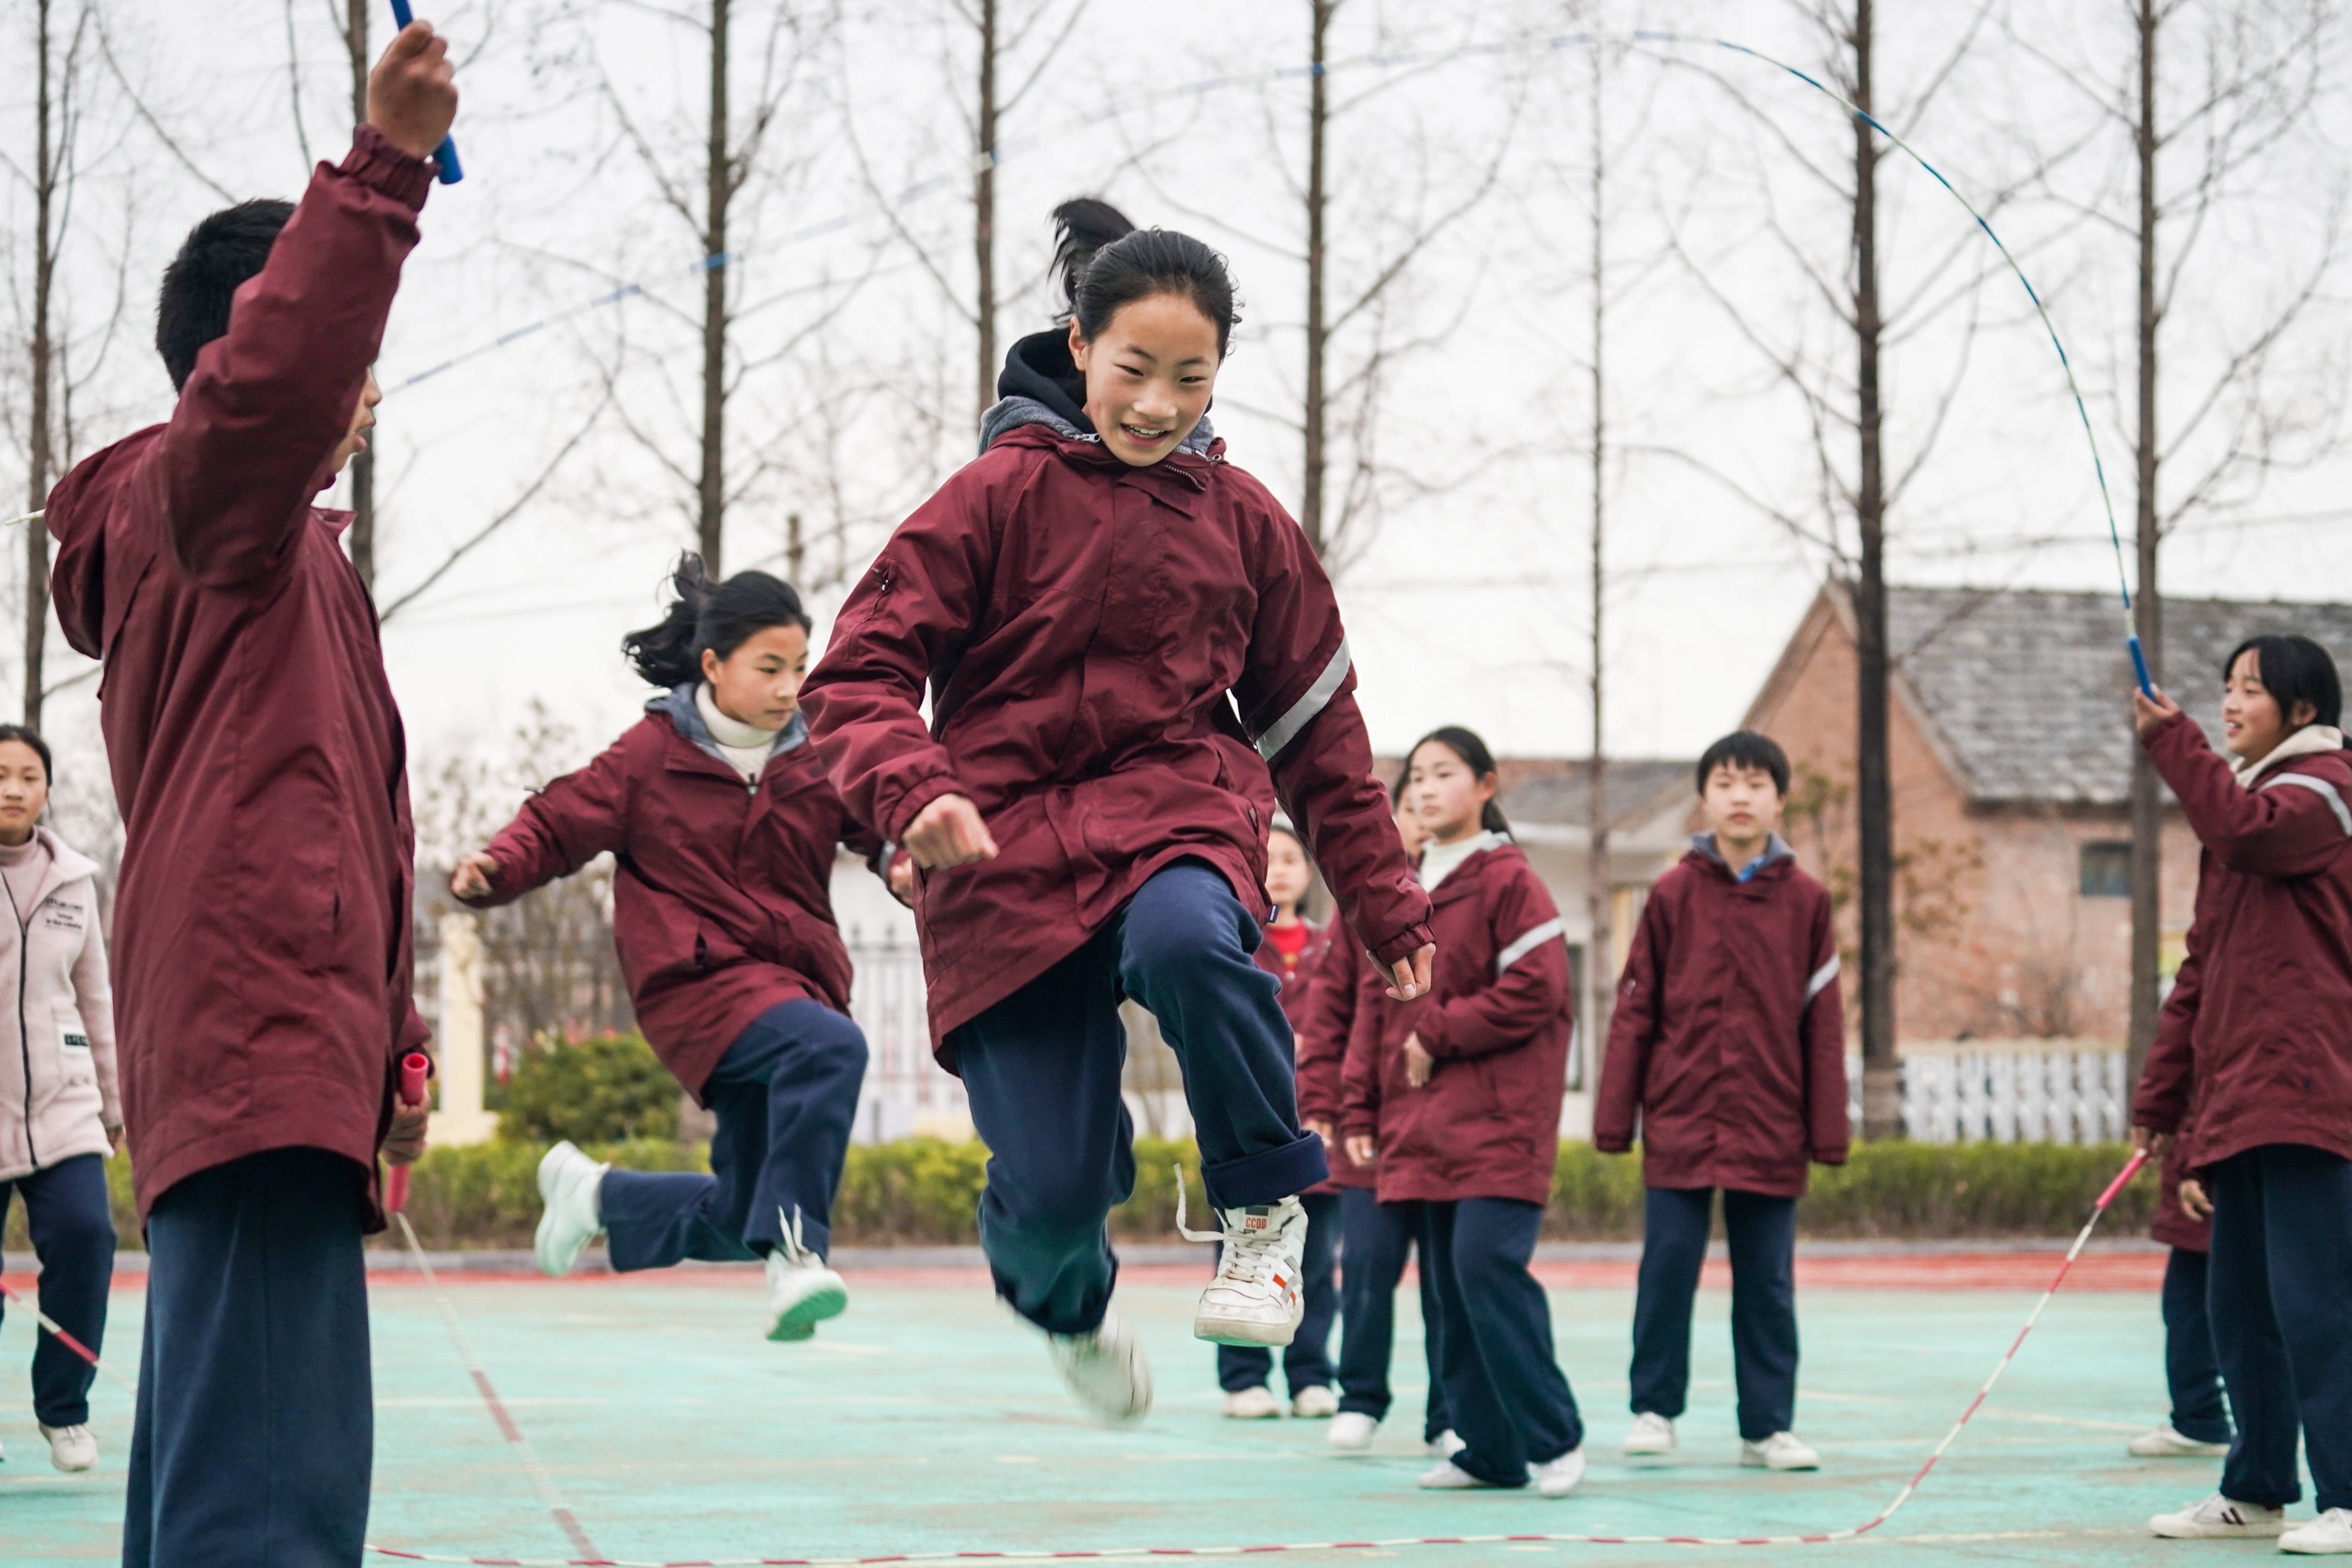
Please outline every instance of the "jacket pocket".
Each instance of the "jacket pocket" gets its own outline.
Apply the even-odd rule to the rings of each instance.
[[[57,1033],[61,1081],[64,1086],[94,1086],[96,1082],[95,1064],[89,1037],[77,1007],[60,1002],[55,1007],[54,1026]]]

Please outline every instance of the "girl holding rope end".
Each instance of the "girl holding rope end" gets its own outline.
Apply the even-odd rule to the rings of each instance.
[[[2165,1007],[2134,1102],[2134,1145],[2145,1152],[2183,1137],[2179,1200],[2193,1217],[2210,1209],[2212,1222],[2207,1293],[2213,1343],[2237,1429],[2212,1497],[2148,1521],[2159,1537],[2275,1537],[2284,1552],[2352,1555],[2352,762],[2343,748],[2340,678],[2326,650],[2302,636],[2263,636],[2243,642],[2222,666],[2221,731],[2231,762],[2216,755],[2200,727],[2163,694],[2134,696],[2138,738],[2203,846],[2187,953]],[[2318,1518],[2289,1528],[2284,1509],[2299,1499],[2298,1428],[2316,1492]]]
[[[845,1284],[826,1264],[830,1217],[868,1056],[864,1036],[847,1015],[851,972],[827,890],[837,841],[885,866],[879,843],[845,810],[818,765],[796,699],[807,668],[811,622],[793,587],[761,571],[710,581],[698,556],[684,556],[674,575],[676,596],[662,622],[623,639],[632,665],[662,693],[648,701],[646,716],[586,768],[549,784],[487,847],[458,863],[451,891],[478,908],[507,902],[608,852],[615,855],[614,936],[641,1027],[667,1067],[717,1119],[709,1173],[617,1172],[561,1142],[541,1161],[538,1261],[550,1275],[568,1274],[591,1239],[604,1232],[616,1271],[667,1267],[684,1259],[765,1258],[770,1290],[766,1338],[799,1342],[847,1306]]]
[[[1428,902],[1403,856],[1377,782],[1334,594],[1302,531],[1256,480],[1231,465],[1205,416],[1236,315],[1224,259],[1193,237],[1133,226],[1106,203],[1080,199],[1056,209],[1066,321],[1014,344],[983,425],[982,452],[899,527],[848,599],[804,700],[833,777],[851,808],[912,852],[935,1051],[964,1080],[977,1130],[992,1152],[979,1227],[1000,1295],[1048,1337],[1056,1363],[1083,1403],[1111,1419],[1141,1415],[1151,1395],[1141,1347],[1109,1308],[1117,1268],[1105,1218],[1133,1189],[1132,1127],[1120,1093],[1123,995],[1151,1010],[1181,1063],[1223,1260],[1198,1306],[1195,1334],[1219,1344],[1286,1346],[1298,1328],[1307,1215],[1297,1196],[1328,1176],[1322,1142],[1297,1120],[1292,1038],[1275,980],[1252,960],[1265,926],[1267,835],[1280,801],[1397,997],[1425,992],[1433,954]]]

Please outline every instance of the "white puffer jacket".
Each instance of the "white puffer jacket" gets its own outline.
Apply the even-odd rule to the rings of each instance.
[[[16,1179],[79,1154],[110,1152],[109,1131],[121,1125],[110,991],[96,884],[97,866],[45,827],[37,828],[50,861],[29,900],[0,896],[0,1180]]]

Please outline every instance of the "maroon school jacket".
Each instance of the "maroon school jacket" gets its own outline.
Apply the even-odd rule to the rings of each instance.
[[[1776,837],[1763,866],[1743,883],[1717,853],[1711,835],[1698,835],[1685,858],[1658,880],[1645,903],[1623,972],[1596,1097],[1593,1142],[1604,1152],[1630,1150],[1639,1116],[1645,1186],[1665,1189],[1721,1187],[1778,1196],[1799,1196],[1806,1190],[1809,1163],[1843,1163],[1849,1148],[1843,1005],[1837,981],[1839,963],[1830,896]]]
[[[1376,1188],[1381,1202],[1497,1197],[1546,1204],[1553,1183],[1572,1017],[1564,928],[1548,891],[1517,847],[1507,841],[1466,858],[1434,889],[1433,921],[1439,948],[1431,994],[1400,1005],[1389,1000],[1378,974],[1366,968],[1344,1072],[1344,1133],[1376,1139]],[[1418,1089],[1407,1087],[1403,1042],[1413,1033],[1438,1062],[1429,1081]]]
[[[51,587],[67,640],[104,663],[100,716],[125,840],[112,931],[120,1072],[141,1214],[184,1177],[252,1153],[289,1146],[323,1147],[373,1168],[394,1094],[396,1057],[427,1038],[411,998],[413,841],[401,721],[383,670],[373,606],[338,541],[349,515],[314,508],[382,334],[430,180],[430,168],[362,126],[341,167],[320,166],[260,274],[238,290],[227,335],[205,347],[167,424],[141,431],[82,461],[50,494],[46,524],[60,544]],[[372,1183],[367,1225],[381,1229]]]
[[[2352,761],[2340,750],[2291,757],[2262,774],[2252,791],[2242,786],[2186,714],[2168,719],[2141,738],[2159,774],[2174,792],[2202,846],[2198,889],[2184,961],[2164,1008],[2134,1104],[2135,1124],[2170,1132],[2188,1121],[2186,1165],[2196,1171],[2258,1145],[2298,1142],[2352,1160]]]
[[[1001,854],[975,865],[918,874],[918,908],[935,1047],[952,1070],[946,1036],[1079,948],[1159,869],[1192,857],[1222,870],[1245,907],[1263,911],[1265,838],[1279,797],[1355,929],[1389,962],[1428,942],[1428,904],[1402,855],[1353,694],[1355,678],[1332,589],[1302,533],[1258,481],[1223,460],[1223,442],[1132,468],[1085,439],[1031,424],[1002,435],[900,526],[850,595],[802,699],[836,786],[852,811],[895,843],[928,803],[951,792],[970,796],[988,821]]]
[[[2210,1252],[2210,1216],[2204,1219],[2191,1218],[2179,1204],[2179,1184],[2189,1173],[2184,1160],[2188,1139],[2177,1136],[2166,1152],[2159,1169],[2159,1202],[2150,1226],[2151,1238],[2168,1246],[2200,1253]]]
[[[640,1026],[665,1064],[696,1097],[729,1047],[760,1016],[781,1002],[806,997],[847,1013],[852,970],[829,903],[836,842],[870,858],[879,843],[847,814],[799,724],[788,729],[755,785],[696,742],[703,729],[688,686],[650,703],[647,715],[585,768],[548,784],[488,846],[499,867],[487,905],[507,902],[610,851],[615,858],[614,937]]]
[[[1262,940],[1254,956],[1259,968],[1275,977],[1280,985],[1279,1000],[1295,1037],[1300,1032],[1310,1005],[1318,965],[1331,941],[1332,926],[1304,922],[1310,934],[1295,964],[1289,963],[1269,940]]]
[[[1371,1018],[1370,1012],[1360,1013],[1359,992],[1364,977],[1375,974],[1369,957],[1339,921],[1331,921],[1309,985],[1306,1008],[1297,1026],[1297,1089],[1300,1120],[1327,1122],[1336,1131],[1342,1121],[1344,1066],[1351,1035],[1360,1016]],[[1343,1141],[1327,1152],[1330,1174],[1328,1188],[1372,1188],[1377,1183],[1372,1165],[1358,1166],[1347,1157]]]

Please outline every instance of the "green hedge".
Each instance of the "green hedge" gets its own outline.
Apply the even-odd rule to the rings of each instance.
[[[1940,1145],[1888,1142],[1857,1146],[1845,1167],[1817,1169],[1799,1216],[1801,1234],[1817,1238],[1972,1238],[2069,1236],[2079,1227],[2093,1201],[2126,1158],[2122,1145],[1979,1144]],[[981,1143],[910,1138],[892,1144],[851,1147],[835,1210],[835,1239],[848,1245],[970,1243],[988,1154]],[[484,1145],[431,1150],[414,1170],[408,1214],[429,1247],[519,1247],[530,1245],[539,1209],[534,1174],[541,1146],[502,1140]],[[1634,1240],[1640,1237],[1643,1194],[1638,1157],[1598,1155],[1587,1143],[1567,1143],[1559,1152],[1544,1235],[1555,1240]],[[1196,1227],[1203,1222],[1197,1156],[1190,1142],[1139,1139],[1135,1195],[1112,1216],[1116,1234],[1142,1240],[1172,1237],[1175,1209],[1174,1164],[1184,1166]],[[592,1146],[592,1154],[636,1170],[705,1169],[706,1151],[667,1139]],[[2158,1193],[2152,1173],[2121,1194],[2101,1229],[2109,1239],[2144,1235]],[[129,1162],[120,1156],[108,1166],[118,1228],[127,1247],[141,1247],[131,1200]],[[4,1246],[15,1251],[26,1247],[21,1206],[11,1209]]]

